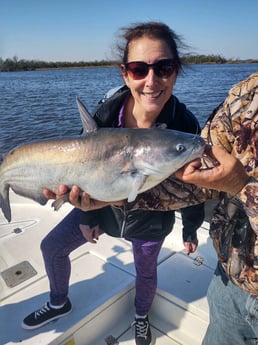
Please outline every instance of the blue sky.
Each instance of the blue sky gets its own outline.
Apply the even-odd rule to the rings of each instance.
[[[105,59],[112,59],[112,46],[117,31],[121,26],[140,21],[156,20],[165,22],[177,33],[182,36],[195,53],[202,54],[218,54],[227,58],[258,58],[258,0],[154,0],[72,0],[0,0],[0,55],[3,59],[17,57],[21,59],[32,59],[48,61],[89,61]]]

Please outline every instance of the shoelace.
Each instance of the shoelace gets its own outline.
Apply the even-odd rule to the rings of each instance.
[[[45,313],[49,311],[50,311],[50,309],[47,303],[43,306],[43,307],[35,312],[35,318],[36,320],[38,316],[39,317]]]
[[[141,321],[138,320],[134,322],[134,323],[136,330],[136,337],[141,337],[146,339],[147,338],[147,334],[149,325],[148,321],[143,320]]]

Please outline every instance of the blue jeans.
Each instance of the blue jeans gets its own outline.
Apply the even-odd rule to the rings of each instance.
[[[221,266],[219,265],[209,287],[207,295],[210,311],[210,322],[205,336],[202,345],[258,345],[258,300],[253,297],[249,294],[232,283],[231,281],[227,280],[225,273]]]
[[[61,305],[66,301],[69,290],[69,282],[71,270],[71,265],[69,255],[75,249],[87,242],[83,236],[79,228],[80,214],[80,210],[74,208],[43,240],[41,244],[41,248],[46,270],[50,284],[50,302],[55,305]],[[137,315],[144,315],[148,313],[152,304],[155,295],[157,284],[157,258],[164,240],[158,241],[145,241],[131,238],[127,240],[132,242],[136,272],[136,287],[135,306]]]

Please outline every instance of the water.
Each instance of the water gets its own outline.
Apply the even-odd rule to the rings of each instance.
[[[106,68],[71,69],[24,72],[14,72],[0,73],[0,155],[8,151],[19,144],[39,139],[76,135],[80,133],[81,125],[75,98],[79,97],[87,106],[90,111],[94,109],[97,103],[108,90],[123,83],[118,67]],[[226,96],[231,86],[258,70],[258,64],[237,64],[235,65],[195,65],[185,68],[185,72],[179,76],[173,92],[197,117],[203,126],[209,114]]]

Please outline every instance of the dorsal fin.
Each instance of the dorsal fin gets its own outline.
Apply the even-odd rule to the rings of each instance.
[[[83,128],[83,132],[82,135],[85,135],[91,132],[97,131],[98,128],[96,123],[89,112],[86,107],[77,96],[76,100],[79,111],[82,124]]]

